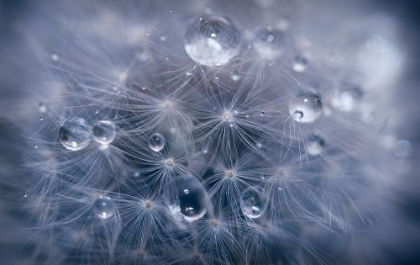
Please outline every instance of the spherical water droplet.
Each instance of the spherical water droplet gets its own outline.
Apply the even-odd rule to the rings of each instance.
[[[39,106],[39,111],[42,113],[46,112],[48,107],[47,106],[45,103],[41,102],[40,102],[38,106]]]
[[[56,54],[52,54],[51,57],[51,58],[53,61],[57,61],[59,58],[60,57]]]
[[[161,35],[160,38],[160,40],[164,42],[165,40],[166,42],[167,38],[165,35]]]
[[[205,154],[209,153],[208,152],[208,146],[206,145],[202,147],[202,152]]]
[[[86,123],[84,119],[80,118],[76,118],[71,120],[66,120],[61,123],[59,130],[59,138],[62,145],[67,149],[73,151],[77,151],[82,149],[86,147],[90,142],[92,131],[90,126]]]
[[[101,196],[97,199],[96,199],[93,205],[93,210],[97,217],[101,219],[108,219],[114,215],[116,210],[116,208],[115,204],[111,199],[110,197],[106,196]]]
[[[278,29],[274,29],[270,27],[262,28],[257,29],[255,36],[253,41],[255,50],[259,53],[262,58],[268,60],[274,60],[281,56],[285,53],[287,41],[286,34]]]
[[[169,9],[169,12],[172,13],[174,11],[171,9]]]
[[[27,198],[28,197],[28,193],[26,192],[24,192],[23,195],[24,198]]]
[[[295,121],[302,123],[311,123],[315,121],[322,113],[322,103],[321,99],[319,95],[311,92],[302,92],[289,102],[289,113]]]
[[[115,126],[111,121],[105,120],[100,120],[93,128],[93,134],[95,141],[101,144],[109,144],[115,139],[116,135],[116,130]]]
[[[266,199],[264,193],[264,191],[259,187],[249,187],[242,192],[241,197],[240,203],[242,211],[244,215],[250,218],[257,218],[261,216],[266,207]]]
[[[34,148],[37,149],[38,147],[37,143],[36,145],[35,143]]]
[[[230,76],[233,81],[239,81],[241,77],[238,71],[237,70],[233,70],[235,71],[232,71]]]
[[[260,116],[264,116],[265,114],[264,110],[263,112],[262,110],[260,113]]]
[[[399,141],[394,151],[394,152],[396,156],[401,158],[405,158],[410,156],[412,152],[412,147],[410,142],[406,140],[403,140]]]
[[[41,116],[39,120],[42,121],[45,119]]]
[[[140,176],[139,172],[135,172],[134,175],[134,177],[139,177]]]
[[[306,152],[310,155],[314,156],[318,155],[323,151],[323,147],[325,143],[325,142],[320,136],[313,134],[307,138],[305,142],[305,146]]]
[[[166,139],[159,133],[153,133],[149,138],[148,142],[150,149],[156,152],[157,152],[161,151],[164,147],[166,142]]]
[[[300,55],[299,55],[295,57],[293,65],[293,69],[297,72],[302,72],[306,69],[308,62],[306,58]]]
[[[229,125],[229,127],[233,128],[234,127],[234,123],[232,122],[230,122]]]
[[[218,66],[227,64],[231,59],[239,53],[241,45],[241,35],[238,29],[229,18],[223,16],[213,15],[203,15],[200,19],[196,19],[189,27],[186,34],[184,43],[185,49],[189,57],[197,63],[206,66]]]
[[[207,194],[200,182],[195,178],[188,176],[180,176],[174,178],[163,186],[163,196],[165,203],[168,207],[175,218],[184,219],[190,222],[195,221],[203,217],[207,210],[207,206],[208,202]]]

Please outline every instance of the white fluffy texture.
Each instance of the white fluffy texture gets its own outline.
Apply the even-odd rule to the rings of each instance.
[[[400,220],[393,211],[395,193],[407,187],[403,177],[410,169],[411,146],[399,146],[397,133],[404,124],[400,119],[405,109],[395,100],[405,69],[405,51],[398,39],[398,22],[388,15],[369,15],[359,4],[337,3],[323,6],[317,1],[125,1],[39,1],[13,23],[18,39],[13,55],[4,56],[19,72],[19,77],[4,77],[5,88],[21,90],[4,100],[2,117],[21,132],[2,144],[24,159],[12,161],[18,170],[4,169],[2,185],[13,194],[23,194],[16,205],[23,216],[17,226],[30,228],[28,238],[17,240],[18,234],[5,236],[34,247],[24,249],[11,260],[20,264],[63,264],[333,264],[342,257],[349,264],[386,263],[387,257],[380,245],[380,233]],[[182,215],[181,207],[174,216],[162,193],[165,183],[180,176],[188,176],[199,181],[205,190],[206,211],[194,220]],[[59,139],[60,123],[81,117],[90,127],[104,120],[112,122],[112,137],[106,141],[90,141],[76,150],[63,147]],[[303,91],[317,94],[322,102],[312,117],[304,117],[305,122],[297,122],[290,106]],[[200,17],[227,16],[239,31],[223,27],[208,28],[193,42],[186,43],[188,30]],[[265,201],[261,213],[250,218],[241,211],[241,194],[249,187],[257,187]],[[109,197],[116,209],[109,218],[97,218],[93,204],[101,196]],[[269,49],[255,43],[256,35],[262,28],[283,35],[274,42],[268,35]],[[156,132],[166,139],[162,150],[150,150],[148,140]],[[299,107],[310,113],[311,104],[299,97]],[[3,215],[0,223],[10,227],[15,217]],[[306,60],[304,67],[295,68],[298,55]],[[229,46],[232,53],[219,55],[218,50]],[[317,135],[317,145],[307,146],[312,135]],[[176,204],[194,209],[194,201]],[[210,42],[219,35],[224,47]],[[8,201],[0,206],[9,207],[12,203]],[[367,251],[360,242],[370,246]]]

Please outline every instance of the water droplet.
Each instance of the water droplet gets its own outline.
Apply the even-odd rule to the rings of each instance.
[[[176,129],[172,127],[171,129],[170,127],[170,132],[171,134],[175,134],[176,133]]]
[[[394,151],[394,152],[396,156],[401,158],[405,158],[410,156],[412,152],[412,147],[410,142],[406,140],[402,140],[398,142],[396,147]]]
[[[86,123],[84,119],[80,118],[76,118],[71,120],[66,120],[61,123],[59,130],[59,138],[62,145],[67,149],[73,151],[77,151],[82,149],[86,147],[90,142],[92,131],[90,126]]]
[[[239,81],[241,77],[238,71],[237,70],[233,70],[235,71],[232,71],[230,76],[233,81]]]
[[[160,40],[164,42],[164,41],[168,40],[167,39],[166,35],[161,35],[160,38]]]
[[[172,13],[174,11],[171,9],[169,9],[169,12]]]
[[[174,217],[178,219],[184,219],[190,222],[195,221],[203,217],[207,210],[208,199],[207,198],[207,194],[205,190],[199,181],[195,178],[188,176],[180,176],[174,178],[164,185],[163,190],[163,196],[165,203],[170,210]]]
[[[258,142],[256,145],[258,149],[262,149],[263,145],[262,144]]]
[[[57,61],[59,58],[57,54],[53,54],[52,53],[51,58],[53,61]]]
[[[287,42],[286,34],[278,29],[274,29],[270,27],[263,28],[256,29],[256,33],[253,41],[255,50],[259,53],[262,58],[268,60],[272,60],[276,59],[281,56],[282,56],[286,49],[286,40]]]
[[[36,144],[34,144],[34,148],[37,149],[38,147],[38,145]]]
[[[140,173],[139,172],[135,172],[134,175],[134,177],[139,177],[140,175]]]
[[[24,198],[27,198],[28,197],[28,193],[26,192],[24,192],[23,195]]]
[[[48,107],[47,106],[45,103],[41,102],[40,102],[38,106],[39,106],[39,111],[42,113],[46,112]]]
[[[264,195],[264,191],[259,187],[249,187],[242,192],[241,197],[240,203],[242,211],[244,215],[250,218],[257,218],[261,216],[266,207],[266,199]]]
[[[263,112],[262,110],[260,113],[260,116],[264,116],[265,114],[264,110]]]
[[[229,127],[233,128],[234,127],[234,123],[232,121],[230,124],[229,122]]]
[[[321,154],[321,153],[323,150],[323,149],[325,142],[320,136],[313,134],[307,138],[305,142],[305,146],[306,152],[310,155],[315,156]]]
[[[101,195],[98,199],[96,199],[93,205],[93,210],[97,217],[101,219],[108,219],[114,215],[116,210],[116,208],[115,204],[111,199],[110,197]]]
[[[265,180],[265,177],[266,179],[264,172],[261,176],[261,179],[264,180]]]
[[[93,134],[95,141],[101,144],[109,144],[115,139],[116,135],[116,130],[115,126],[111,121],[105,120],[100,120],[93,128]]]
[[[38,119],[41,121],[45,120],[44,119],[42,116]]]
[[[308,62],[306,58],[301,55],[297,55],[294,59],[293,68],[296,72],[302,72],[306,69]]]
[[[153,133],[149,138],[148,142],[150,149],[156,152],[157,152],[161,151],[164,147],[166,142],[166,139],[159,133]]]
[[[289,102],[289,113],[295,121],[302,123],[311,123],[315,121],[322,113],[322,102],[320,97],[317,93],[307,92],[302,92]]]
[[[241,45],[241,35],[238,29],[229,18],[223,16],[213,15],[204,15],[197,19],[188,28],[184,43],[185,49],[189,57],[197,63],[206,66],[218,66],[227,64],[231,59],[239,53]]]
[[[208,146],[206,145],[202,147],[202,152],[205,154],[209,153],[208,152]]]
[[[216,73],[214,77],[217,81],[219,78],[219,77]]]

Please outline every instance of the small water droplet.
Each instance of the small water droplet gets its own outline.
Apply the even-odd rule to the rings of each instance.
[[[57,54],[53,54],[52,53],[51,58],[53,61],[57,61],[59,58]]]
[[[36,144],[34,144],[34,148],[37,149],[38,147],[38,145]]]
[[[172,13],[174,11],[171,9],[169,9],[169,12]]]
[[[28,193],[26,192],[24,192],[23,195],[24,198],[27,198],[28,197]]]
[[[166,142],[166,139],[159,133],[153,133],[149,138],[148,144],[149,144],[150,149],[156,152],[157,152],[161,151],[164,147]]]
[[[297,72],[302,72],[306,69],[308,62],[306,58],[301,55],[299,55],[295,57],[294,62],[292,68]]]
[[[165,40],[166,42],[167,38],[165,35],[161,35],[160,38],[160,40],[164,42]]]
[[[39,106],[39,110],[42,114],[43,113],[47,111],[47,105],[45,103],[41,102],[40,102],[38,106]]]
[[[260,116],[264,116],[265,114],[264,110],[263,112],[262,110],[260,113]]]
[[[202,147],[202,152],[205,154],[209,153],[208,152],[208,146],[206,145]]]
[[[263,189],[259,187],[249,187],[242,192],[241,197],[240,203],[243,214],[248,217],[253,219],[256,218],[260,217],[264,211],[266,207],[266,200]]]
[[[45,120],[44,119],[42,116],[38,119],[41,121]]]
[[[93,210],[97,217],[101,219],[108,219],[114,215],[116,210],[116,207],[114,203],[109,196],[101,196],[94,202],[93,206]]]
[[[233,128],[234,127],[234,123],[232,121],[230,124],[229,122],[229,127]]]
[[[235,71],[232,71],[230,76],[233,81],[239,81],[241,77],[238,71],[237,70],[233,70]]]
[[[134,177],[139,177],[140,176],[139,172],[135,172],[134,175]]]
[[[115,126],[111,121],[107,120],[100,120],[93,128],[93,134],[95,141],[101,144],[109,144],[115,139],[116,135],[116,130]]]
[[[214,77],[217,81],[219,78],[218,73],[217,75],[216,73]]]
[[[62,145],[67,149],[73,151],[77,151],[82,149],[86,147],[90,142],[92,131],[90,126],[86,123],[84,119],[80,118],[76,118],[71,120],[66,120],[61,123],[59,130],[59,138]]]

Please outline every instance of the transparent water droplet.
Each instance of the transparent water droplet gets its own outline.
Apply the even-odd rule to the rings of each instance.
[[[52,54],[51,57],[51,58],[53,61],[57,61],[59,58],[60,57],[56,54]]]
[[[90,142],[92,131],[90,126],[86,123],[84,119],[80,118],[76,118],[71,120],[66,120],[61,123],[59,130],[59,138],[62,145],[67,149],[73,151],[77,151],[82,149],[86,147]]]
[[[310,155],[315,156],[321,154],[321,153],[323,150],[323,149],[325,142],[320,136],[314,134],[310,134],[312,135],[308,136],[305,142],[305,146],[306,152]]]
[[[135,172],[134,175],[134,177],[139,177],[140,175],[140,173],[139,172]]]
[[[233,128],[234,127],[234,123],[232,122],[230,122],[229,125],[229,127]]]
[[[166,140],[163,135],[162,135],[159,133],[155,133],[150,136],[148,141],[149,147],[152,150],[156,152],[157,152],[161,151],[164,147],[166,142]]]
[[[171,129],[170,127],[170,132],[171,134],[175,134],[176,132],[176,130],[173,126]]]
[[[208,146],[206,145],[202,147],[202,152],[205,154],[209,153],[208,152]]]
[[[36,144],[34,144],[34,148],[37,149],[38,147],[38,145]]]
[[[27,192],[24,192],[23,195],[24,198],[27,198],[29,196]]]
[[[287,41],[286,34],[281,30],[269,27],[263,28],[257,28],[255,36],[253,42],[255,49],[262,58],[268,60],[274,60],[278,58],[284,54],[286,49]]]
[[[42,116],[38,119],[41,121],[45,120],[44,119]]]
[[[174,11],[171,9],[169,9],[169,12],[172,13]]]
[[[261,179],[264,180],[266,179],[264,172],[261,176]]]
[[[114,202],[112,201],[110,197],[101,195],[98,199],[96,199],[93,205],[93,210],[97,217],[101,219],[108,219],[114,215],[116,211],[116,207]]]
[[[293,68],[296,72],[301,72],[305,71],[306,67],[307,67],[308,63],[307,59],[301,55],[297,55],[294,59]]]
[[[101,144],[109,144],[115,139],[116,135],[116,130],[115,126],[111,121],[107,120],[100,120],[93,128],[93,134],[95,141]]]
[[[240,203],[243,214],[248,217],[253,219],[261,216],[266,207],[266,200],[263,189],[259,187],[249,187],[242,192],[241,197]]]
[[[238,71],[237,70],[233,70],[235,71],[232,71],[230,76],[233,81],[239,81],[241,77]]]
[[[45,103],[41,102],[40,102],[38,106],[39,107],[39,111],[42,113],[46,112],[48,107],[47,106]]]
[[[170,210],[174,217],[180,220],[184,219],[190,222],[196,221],[204,216],[207,210],[208,201],[207,194],[205,190],[199,181],[195,178],[188,176],[179,176],[170,180],[163,188],[163,196],[165,203]]]
[[[406,140],[402,140],[398,142],[396,147],[394,151],[394,153],[397,157],[404,158],[408,157],[411,155],[412,151],[412,147],[410,142]]]
[[[167,39],[166,35],[161,35],[160,38],[160,40],[164,42],[164,41],[168,40]]]
[[[260,116],[264,116],[265,114],[264,110],[263,112],[262,110],[260,113]]]
[[[241,35],[238,29],[229,18],[222,16],[214,15],[204,15],[194,21],[189,27],[186,34],[184,44],[185,49],[189,57],[198,64],[208,66],[218,66],[227,64],[231,59],[239,53],[241,45]]]
[[[257,144],[256,142],[256,145],[258,149],[262,149],[263,145],[262,144],[258,142]]]
[[[218,74],[215,74],[214,78],[216,79],[214,80],[219,80],[219,78]]]
[[[321,98],[318,94],[306,91],[300,93],[294,98],[289,102],[289,113],[294,120],[301,123],[312,123],[319,118],[322,113],[322,103]]]

